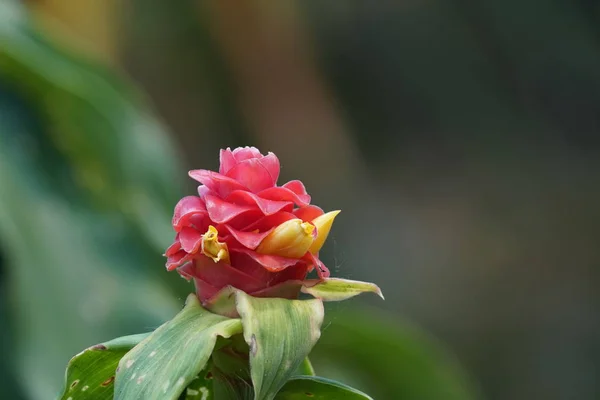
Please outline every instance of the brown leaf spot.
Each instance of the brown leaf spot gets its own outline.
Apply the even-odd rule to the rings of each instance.
[[[90,348],[93,350],[105,350],[108,348],[104,345],[102,344],[98,344],[93,346]]]
[[[71,389],[75,388],[80,381],[78,378],[77,380],[75,380],[71,383],[70,388]]]
[[[211,371],[210,371],[205,375],[205,379],[209,379],[207,380],[213,379],[213,375]]]
[[[314,397],[314,394],[309,392],[305,392],[305,395],[308,397]]]
[[[109,385],[113,382],[114,382],[115,378],[115,376],[113,376],[109,378],[103,382],[102,382],[101,386],[104,386],[105,387]]]
[[[256,336],[253,334],[251,338],[250,345],[249,344],[251,354],[255,357],[258,349],[258,345],[256,340]]]

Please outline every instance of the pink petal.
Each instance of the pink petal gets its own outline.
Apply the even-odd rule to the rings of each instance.
[[[310,268],[310,266],[305,262],[301,261],[290,267],[278,273],[274,274],[273,279],[268,284],[273,285],[279,284],[286,281],[297,280],[304,280],[306,277]]]
[[[273,180],[273,184],[276,184],[279,177],[280,171],[280,164],[279,160],[275,154],[270,151],[268,154],[260,159],[260,162],[269,173]]]
[[[277,213],[259,218],[261,219],[251,221],[250,225],[244,226],[242,230],[247,231],[252,231],[257,230],[261,232],[269,230],[291,219],[299,218],[291,212],[283,211]]]
[[[301,219],[306,222],[310,222],[317,217],[323,215],[324,213],[322,209],[313,205],[309,205],[304,207],[299,208],[293,211],[293,213],[296,217]]]
[[[230,252],[231,264],[236,266],[236,268],[245,273],[264,283],[265,285],[269,285],[269,283],[273,278],[277,274],[269,271],[247,254],[240,252],[232,251],[234,252]]]
[[[173,226],[175,231],[179,232],[183,226],[187,225],[191,217],[198,214],[202,214],[206,215],[207,211],[203,200],[196,196],[186,196],[179,201],[175,207],[174,214],[172,221]]]
[[[199,185],[197,190],[200,198],[204,198],[206,194],[211,193],[210,189],[207,186],[203,185]]]
[[[245,291],[254,291],[264,287],[264,283],[249,275],[223,262],[216,263],[207,257],[196,257],[194,261],[189,267],[186,265],[182,272],[187,276],[202,280],[219,289],[225,286],[230,285]]]
[[[203,280],[198,278],[194,278],[194,282],[196,289],[196,293],[199,300],[202,303],[216,295],[221,289],[209,284]]]
[[[226,176],[235,180],[248,189],[253,192],[258,192],[269,187],[273,187],[276,182],[277,176],[273,176],[260,159],[253,158],[241,162],[232,168],[227,172]]]
[[[238,147],[234,149],[232,153],[235,159],[238,163],[250,159],[255,158],[259,158],[263,157],[262,153],[258,149],[254,147],[250,147],[246,146],[247,147]]]
[[[192,255],[190,255],[183,250],[182,250],[167,258],[166,267],[168,271],[170,271],[184,264],[189,261],[192,257]]]
[[[237,181],[231,178],[209,170],[193,170],[188,172],[190,177],[206,186],[210,190],[222,197],[226,196],[234,190],[243,190],[247,188]]]
[[[247,232],[235,229],[227,224],[220,226],[226,231],[230,233],[233,238],[241,245],[252,250],[256,249],[265,237],[269,235],[272,229],[266,231],[261,233],[251,232],[253,231]]]
[[[251,231],[256,229],[248,230],[243,228],[248,226],[254,222],[264,217],[263,213],[257,208],[249,212],[245,213],[238,216],[227,222],[228,225],[236,229],[244,231]]]
[[[181,245],[182,249],[189,253],[196,253],[201,245],[203,233],[193,228],[188,227],[184,227],[179,234],[179,238]]]
[[[239,190],[231,193],[225,200],[238,205],[256,206],[261,210],[264,215],[271,215],[283,210],[292,211],[293,207],[293,203],[289,201],[280,201],[264,199],[253,193]]]
[[[267,270],[271,272],[278,272],[283,270],[288,267],[297,263],[298,259],[284,257],[273,255],[260,254],[254,251],[243,248],[232,248],[229,252],[240,252],[248,255],[255,261],[261,265]]]
[[[237,164],[237,162],[233,153],[230,148],[225,149],[220,149],[220,162],[219,173],[224,175],[232,168]]]
[[[290,190],[298,195],[307,195],[307,192],[304,185],[301,181],[297,180],[292,180],[292,181],[285,183],[287,184],[282,185],[282,187]]]
[[[258,211],[255,206],[245,206],[233,204],[225,201],[213,195],[206,195],[205,200],[208,213],[211,220],[217,223],[226,223],[240,215],[252,211]]]
[[[258,196],[264,199],[282,201],[292,202],[301,207],[306,206],[310,203],[311,197],[307,194],[298,194],[291,190],[285,187],[271,187],[273,188],[268,188],[258,193]]]
[[[194,278],[193,274],[195,270],[195,267],[194,262],[190,262],[183,265],[177,269],[177,272],[184,278],[188,281]]]
[[[179,251],[180,249],[181,251],[181,245],[178,239],[179,234],[178,236],[177,234],[175,241],[176,240],[172,245],[167,248],[164,255],[168,257],[173,255]]]
[[[204,214],[200,214],[192,215],[187,222],[186,226],[195,228],[197,230],[201,232],[205,232],[212,223],[208,215],[208,213]]]

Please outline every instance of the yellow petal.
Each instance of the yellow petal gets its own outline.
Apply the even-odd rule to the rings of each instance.
[[[313,225],[317,228],[317,236],[316,238],[310,247],[309,251],[314,254],[318,253],[324,244],[327,238],[332,226],[333,222],[335,218],[342,210],[336,210],[324,214],[318,217],[311,221]]]
[[[224,261],[228,264],[230,263],[228,251],[227,244],[218,241],[218,232],[216,228],[211,225],[203,236],[202,241],[202,245],[201,250],[203,254],[213,259],[214,262]]]
[[[308,222],[304,222],[300,219],[293,219],[285,222],[276,227],[260,244],[256,250],[258,253],[275,255],[292,258],[300,258],[307,252],[314,240],[314,234],[315,226]]]

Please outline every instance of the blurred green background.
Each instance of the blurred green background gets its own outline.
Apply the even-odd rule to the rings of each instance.
[[[342,210],[323,256],[333,275],[379,283],[387,301],[366,297],[330,306],[324,334],[313,355],[318,374],[343,380],[381,399],[600,399],[599,245],[600,201],[600,3],[592,0],[301,1],[35,0],[0,0],[0,355],[0,399],[50,399],[59,392],[68,358],[88,346],[115,337],[153,329],[176,313],[192,286],[165,269],[162,253],[173,237],[169,219],[177,199],[196,190],[185,170],[217,167],[219,148],[249,144],[277,154],[283,164],[281,180],[303,179],[318,206]]]

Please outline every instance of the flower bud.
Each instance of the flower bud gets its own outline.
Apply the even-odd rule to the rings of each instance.
[[[218,231],[214,226],[210,225],[206,233],[203,235],[202,240],[201,249],[202,253],[208,257],[212,258],[215,263],[222,261],[228,264],[230,263],[228,249],[227,244],[218,241]]]
[[[276,255],[291,258],[300,258],[305,254],[313,243],[315,236],[315,226],[308,222],[304,222],[300,219],[293,219],[285,222],[276,227],[260,244],[256,250],[258,253],[265,254]]]
[[[336,210],[324,214],[312,220],[311,223],[316,227],[317,231],[317,236],[312,244],[308,250],[313,254],[318,253],[327,238],[334,220],[337,215],[342,211]]]

